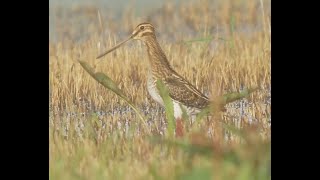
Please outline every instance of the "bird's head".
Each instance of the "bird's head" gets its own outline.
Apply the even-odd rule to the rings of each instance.
[[[136,27],[130,36],[125,40],[119,43],[112,48],[105,52],[101,54],[97,57],[97,59],[102,57],[116,49],[130,40],[133,40],[131,39],[146,41],[146,38],[150,37],[155,36],[155,30],[152,24],[148,23],[142,23],[137,26]]]

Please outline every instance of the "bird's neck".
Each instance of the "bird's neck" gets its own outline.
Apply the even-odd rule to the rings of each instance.
[[[144,40],[146,47],[147,45],[147,50],[151,67],[151,69],[153,76],[156,76],[157,78],[166,76],[166,75],[172,71],[172,69],[168,61],[166,56],[162,50],[157,40],[155,35],[151,35],[151,36],[146,37],[145,42]]]

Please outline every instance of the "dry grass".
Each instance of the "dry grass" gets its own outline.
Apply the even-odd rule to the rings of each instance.
[[[269,179],[265,163],[269,158],[265,144],[270,142],[271,104],[271,40],[269,11],[270,1],[264,1],[264,16],[262,12],[260,1],[200,1],[200,3],[183,3],[180,7],[168,2],[163,8],[148,14],[147,19],[132,15],[135,9],[127,10],[119,21],[112,20],[112,14],[100,12],[102,24],[99,24],[98,7],[81,8],[75,6],[70,12],[69,20],[84,17],[91,21],[85,26],[65,26],[61,24],[68,22],[68,18],[64,19],[56,15],[57,36],[65,38],[49,44],[50,58],[49,62],[50,106],[49,128],[50,142],[50,179],[174,179],[194,176],[205,179],[208,174],[216,179],[258,179]],[[95,59],[97,55],[125,37],[139,22],[148,20],[156,26],[157,37],[173,68],[211,98],[228,92],[237,91],[244,87],[260,86],[260,90],[254,93],[249,98],[228,105],[225,112],[221,112],[216,116],[203,120],[200,129],[191,130],[185,139],[192,144],[208,145],[214,149],[214,154],[207,158],[201,153],[191,156],[182,148],[173,147],[166,142],[156,143],[148,138],[163,133],[166,126],[164,110],[151,99],[146,88],[146,81],[148,66],[148,60],[145,47],[139,42],[133,41],[105,57],[100,61]],[[147,118],[153,135],[145,134],[139,130],[141,126],[136,115],[125,102],[99,84],[83,70],[76,60],[80,59],[87,62],[113,79],[131,100],[137,105]],[[221,121],[243,129],[248,138],[244,144],[238,143],[241,138],[230,131],[223,130]],[[234,152],[240,159],[241,167],[228,160],[228,152]],[[185,43],[189,40],[210,37],[214,37],[210,41],[202,40],[198,42]],[[86,39],[76,40],[79,34],[91,34]],[[261,27],[253,31],[244,31],[245,27]],[[206,139],[207,131],[211,132],[214,140]],[[226,141],[223,132],[226,132],[230,140]],[[235,29],[230,28],[231,24]]]

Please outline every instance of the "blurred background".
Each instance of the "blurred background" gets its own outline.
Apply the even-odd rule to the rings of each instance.
[[[177,41],[190,38],[203,37],[213,34],[217,34],[224,39],[230,36],[231,31],[250,37],[254,33],[264,31],[270,31],[270,27],[268,27],[271,14],[270,0],[170,0],[161,1],[157,0],[55,0],[49,0],[49,39],[51,43],[61,42],[68,43],[80,43],[85,41],[94,36],[98,36],[102,38],[108,35],[126,37],[137,24],[146,21],[150,22],[157,28],[157,33],[161,33],[161,40],[168,41]],[[231,23],[233,27],[229,27]]]

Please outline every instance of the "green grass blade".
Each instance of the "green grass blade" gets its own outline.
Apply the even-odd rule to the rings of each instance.
[[[183,108],[183,107],[180,103],[180,107],[182,111],[182,119],[186,120],[190,120],[188,119],[190,118],[185,108]]]
[[[212,113],[213,109],[220,109],[226,105],[227,104],[244,98],[250,95],[250,94],[259,89],[256,87],[252,88],[247,89],[246,87],[243,91],[239,92],[234,92],[225,94],[217,98],[213,104],[213,102],[207,107],[197,114],[197,121],[210,113]]]
[[[89,73],[92,77],[106,88],[110,90],[116,94],[128,103],[131,108],[136,112],[143,125],[144,129],[149,133],[150,133],[150,129],[148,127],[145,119],[136,107],[129,99],[117,86],[113,81],[113,80],[103,73],[101,72],[95,72],[93,68],[90,65],[83,61],[78,60],[78,61],[85,71]]]
[[[168,90],[161,80],[158,80],[157,83],[157,87],[159,90],[160,95],[162,98],[164,102],[165,107],[166,115],[168,122],[168,126],[167,131],[169,136],[172,137],[173,137],[175,128],[175,124],[174,113],[173,103],[171,97],[170,98]]]
[[[245,88],[244,90],[239,93],[235,92],[231,93],[228,93],[222,96],[223,100],[223,105],[225,105],[232,102],[239,100],[248,96],[253,92],[259,89],[256,87],[254,88],[248,88],[250,89]]]

